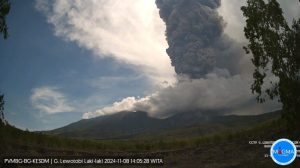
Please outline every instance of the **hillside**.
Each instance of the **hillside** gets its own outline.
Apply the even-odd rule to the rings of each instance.
[[[288,132],[282,119],[277,119],[254,125],[250,128],[241,130],[237,132],[227,133],[220,133],[210,136],[181,139],[173,139],[139,140],[135,139],[131,140],[77,140],[23,131],[8,125],[0,125],[0,152],[0,156],[16,155],[37,156],[95,156],[103,155],[110,156],[128,156],[132,155],[143,156],[159,155],[164,157],[165,163],[163,167],[173,167],[192,168],[196,167],[207,168],[254,168],[270,168],[279,167],[269,158],[265,158],[263,155],[269,151],[258,145],[249,145],[248,142],[254,140],[275,140],[283,137],[293,139],[299,137],[299,135]],[[300,167],[300,162],[298,158],[294,163],[287,167],[289,168]]]
[[[146,112],[121,112],[110,115],[102,116],[90,119],[84,119],[61,128],[45,132],[46,134],[57,135],[66,137],[79,138],[102,139],[126,139],[138,137],[149,137],[158,136],[166,138],[167,137],[174,137],[179,138],[188,136],[191,137],[202,136],[224,131],[234,131],[267,121],[271,119],[279,118],[279,111],[255,116],[238,116],[234,115],[224,116],[210,115],[197,112],[188,112],[180,113],[165,119],[161,119],[149,117]]]

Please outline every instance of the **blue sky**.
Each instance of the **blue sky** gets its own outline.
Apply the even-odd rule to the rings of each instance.
[[[6,119],[12,124],[18,127],[36,130],[49,129],[56,128],[81,119],[83,112],[91,111],[125,97],[130,96],[142,96],[149,87],[145,78],[139,73],[117,63],[112,58],[101,58],[97,57],[90,51],[80,47],[75,43],[64,40],[54,35],[54,29],[52,25],[48,23],[45,16],[35,8],[35,1],[28,0],[16,1],[11,1],[11,11],[7,18],[9,29],[9,38],[6,40],[0,39],[0,46],[1,55],[0,60],[0,91],[5,94],[5,111]],[[60,112],[48,113],[38,108],[35,108],[31,99],[35,88],[50,88],[53,92],[61,94],[68,105],[73,107],[72,111],[68,112]]]
[[[0,39],[0,91],[5,94],[5,116],[10,123],[22,129],[39,130],[54,129],[84,118],[89,118],[125,110],[135,111],[140,110],[147,111],[149,115],[159,117],[169,113],[180,112],[190,109],[203,110],[230,109],[227,114],[258,114],[271,111],[282,107],[276,102],[271,102],[260,106],[254,102],[255,97],[249,89],[252,81],[252,66],[249,55],[240,55],[241,67],[238,74],[234,75],[228,74],[226,69],[215,69],[202,78],[193,80],[176,76],[169,57],[166,53],[167,44],[165,35],[165,23],[159,18],[159,13],[154,0],[127,0],[125,4],[118,0],[79,1],[65,0],[11,0],[11,11],[7,18],[9,30],[9,36],[8,40]],[[239,8],[246,0],[222,0],[222,6],[217,10],[227,23],[224,32],[237,42],[236,47],[241,49],[245,41],[243,34],[244,19]],[[281,4],[289,21],[294,17],[299,17],[300,13],[298,0],[288,1],[281,0]],[[180,82],[176,82],[177,77],[181,78]]]

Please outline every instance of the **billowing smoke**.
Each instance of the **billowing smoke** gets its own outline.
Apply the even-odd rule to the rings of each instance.
[[[85,1],[79,0],[63,0],[47,1],[37,0],[37,8],[46,14],[49,23],[54,25],[56,35],[75,42],[80,46],[90,50],[100,57],[112,57],[122,63],[127,64],[148,76],[154,83],[174,80],[174,66],[177,76],[177,83],[166,88],[161,88],[154,93],[142,98],[128,97],[107,107],[83,114],[83,118],[89,118],[127,110],[132,111],[147,111],[151,116],[166,117],[180,112],[193,111],[213,112],[217,114],[244,113],[260,113],[269,111],[279,106],[276,104],[256,105],[255,96],[251,94],[250,87],[252,79],[250,58],[242,52],[242,45],[228,37],[224,32],[226,24],[218,13],[218,9],[221,4],[220,0],[155,0],[127,0],[123,2],[116,0]],[[166,42],[164,35],[165,30]]]
[[[94,112],[85,113],[83,117],[88,118],[125,110],[136,111],[140,110],[149,112],[150,116],[163,117],[167,117],[176,113],[191,111],[208,112],[212,112],[218,114],[256,114],[266,112],[281,107],[277,103],[271,102],[267,104],[259,105],[255,103],[255,96],[251,94],[250,86],[252,81],[251,72],[251,65],[250,58],[246,56],[242,50],[242,45],[228,37],[223,31],[226,25],[221,17],[218,13],[217,8],[221,5],[220,0],[156,0],[160,16],[166,25],[166,38],[169,46],[166,51],[171,59],[172,66],[174,66],[178,80],[176,84],[167,88],[162,89],[153,94],[140,99],[129,97],[115,103],[111,106],[100,109]]]
[[[237,75],[228,77],[228,74],[217,73],[213,72],[208,74],[203,78],[199,79],[182,78],[175,86],[171,86],[162,89],[153,94],[150,95],[143,98],[128,97],[119,102],[115,102],[113,105],[99,109],[93,112],[87,112],[82,117],[86,119],[122,111],[146,111],[151,116],[162,118],[171,116],[177,113],[194,111],[203,112],[207,112],[221,115],[228,114],[259,114],[280,108],[280,105],[275,102],[268,102],[265,104],[257,104],[250,90],[251,78],[248,76]]]
[[[166,34],[169,47],[167,52],[171,59],[173,65],[177,74],[183,74],[195,79],[203,77],[216,68],[227,69],[231,74],[235,74],[237,70],[236,69],[242,54],[241,47],[237,49],[236,45],[227,36],[223,34],[225,24],[219,15],[217,9],[221,5],[220,0],[157,0],[156,3],[160,11],[160,15],[166,24]]]

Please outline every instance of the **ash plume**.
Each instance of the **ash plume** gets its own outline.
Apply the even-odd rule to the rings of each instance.
[[[151,116],[163,118],[182,112],[195,111],[202,113],[206,111],[219,115],[232,114],[258,114],[274,110],[281,107],[278,103],[271,102],[267,104],[257,104],[255,101],[255,95],[252,95],[250,88],[252,80],[252,65],[249,56],[245,55],[242,49],[242,44],[235,41],[224,33],[225,23],[217,11],[221,4],[220,0],[156,0],[156,4],[159,9],[159,14],[166,26],[165,34],[168,45],[166,51],[176,72],[178,81],[173,85],[162,89],[152,94],[142,98],[128,97],[111,105],[92,112],[88,112],[84,114],[83,118],[90,118],[126,110],[131,111],[146,111]],[[157,66],[160,66],[158,61]]]
[[[242,54],[241,49],[234,46],[237,45],[225,35],[223,33],[225,25],[221,16],[218,15],[217,9],[221,4],[220,0],[156,0],[157,7],[160,9],[159,12],[160,16],[166,24],[166,36],[169,47],[166,51],[170,57],[173,65],[177,74],[182,75],[186,75],[194,79],[203,77],[216,68],[227,69],[233,74],[236,73],[236,66],[238,62],[238,55]]]

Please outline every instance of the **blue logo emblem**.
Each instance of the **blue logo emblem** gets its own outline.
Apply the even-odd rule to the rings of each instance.
[[[287,139],[280,139],[276,141],[275,141],[272,146],[270,150],[270,155],[274,162],[280,165],[288,165],[292,163],[295,159],[297,155],[297,149],[294,143],[291,141]]]

